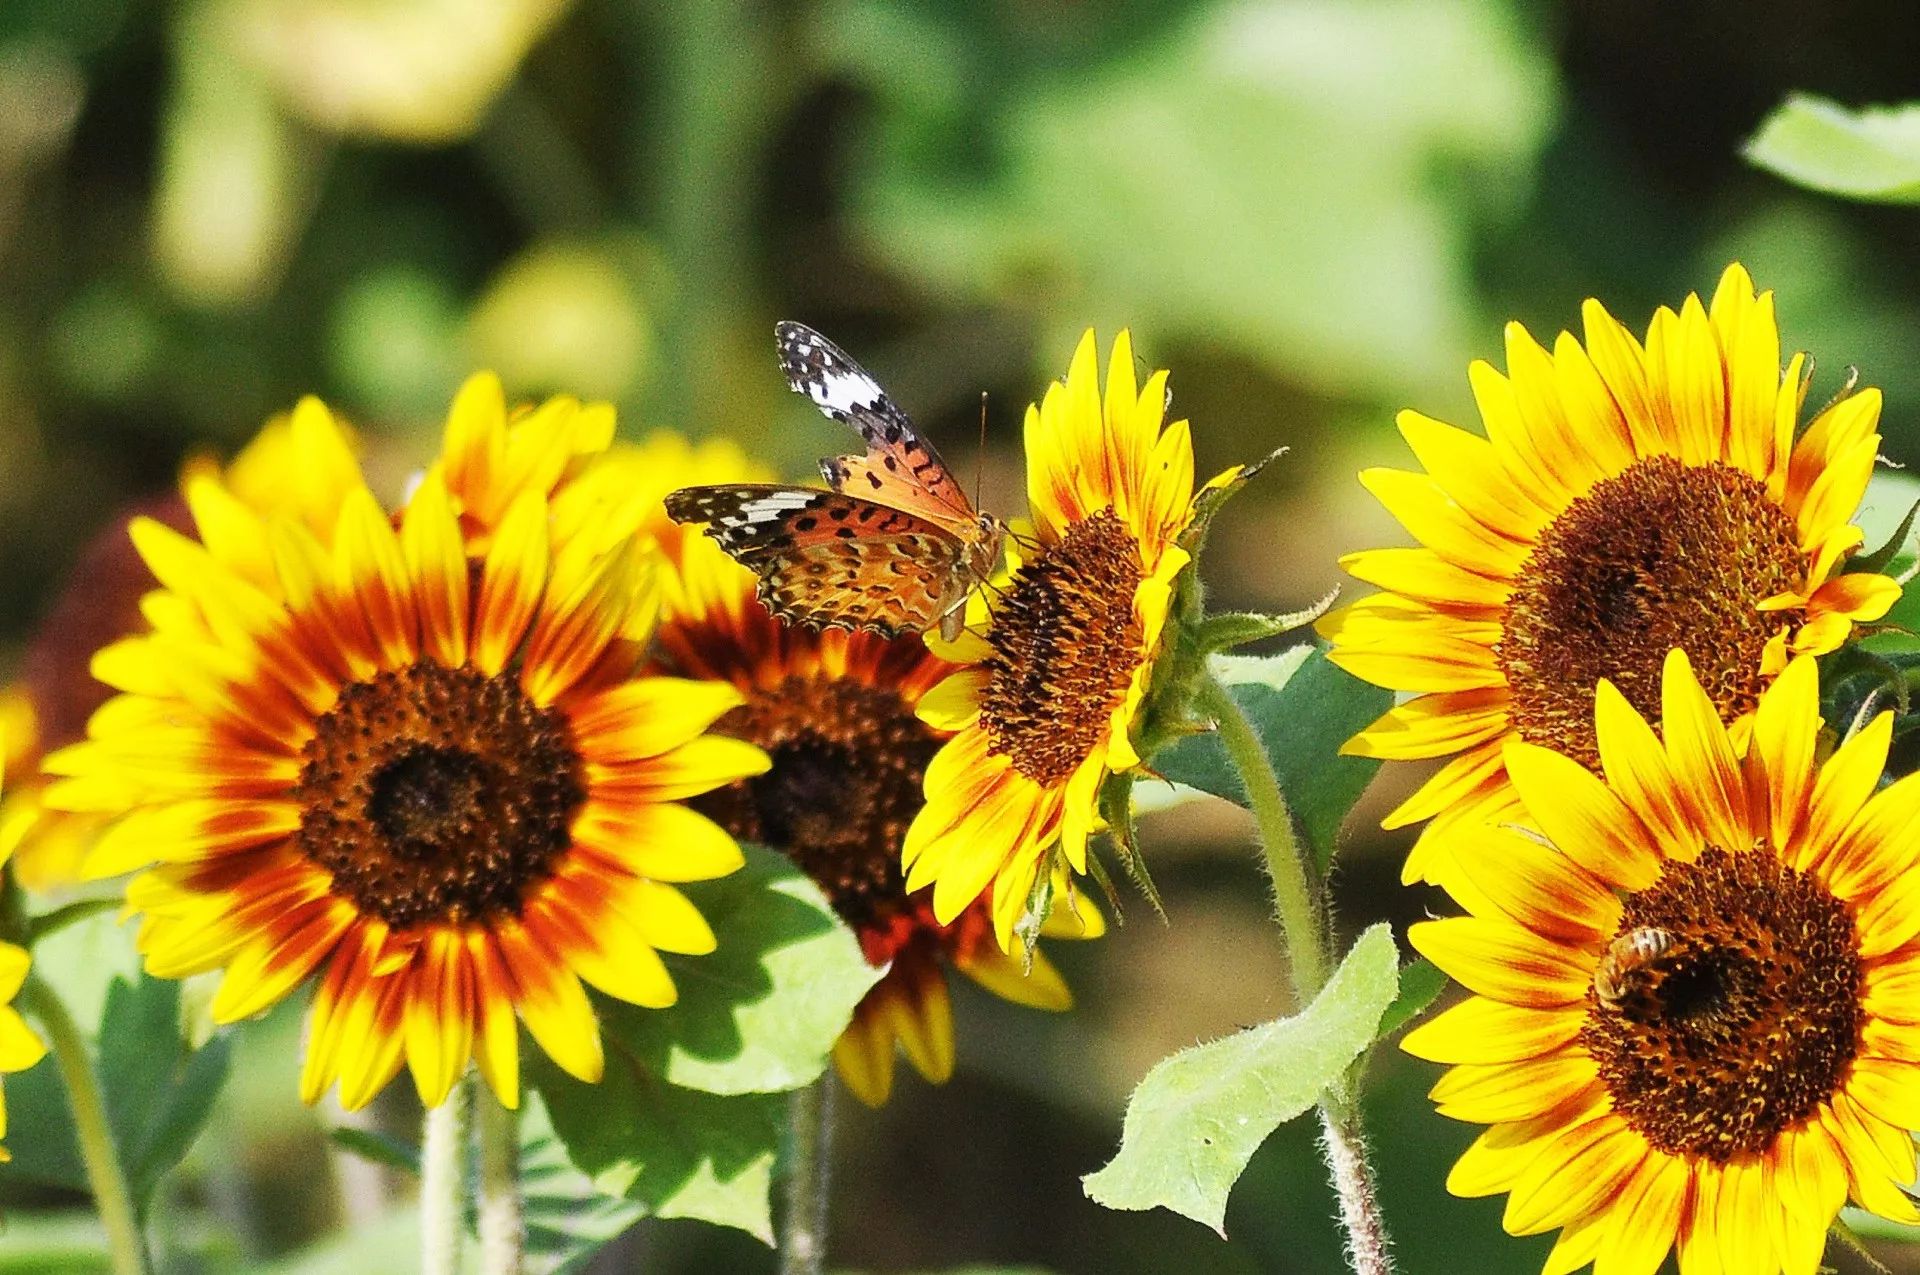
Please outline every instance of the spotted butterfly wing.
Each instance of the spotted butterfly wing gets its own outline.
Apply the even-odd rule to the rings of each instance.
[[[775,330],[780,362],[792,388],[810,399],[824,414],[855,429],[867,444],[867,454],[829,459],[821,465],[832,492],[797,487],[734,485],[682,489],[667,497],[667,511],[678,522],[708,522],[708,532],[724,550],[759,575],[758,595],[769,610],[786,621],[817,627],[864,628],[890,636],[938,625],[949,639],[958,636],[970,588],[989,577],[999,559],[1006,528],[998,519],[978,514],[939,456],[874,379],[834,344],[800,323],[782,322]]]
[[[826,337],[801,324],[786,320],[775,327],[781,366],[793,389],[809,398],[825,416],[855,428],[867,445],[866,455],[836,457],[822,462],[822,472],[832,488],[917,514],[964,537],[978,533],[979,518],[967,496],[937,452],[871,376]]]
[[[965,594],[961,542],[943,529],[912,514],[838,492],[772,485],[728,485],[681,489],[667,496],[666,511],[678,522],[708,522],[708,532],[728,554],[758,574],[757,596],[777,619],[809,626],[866,629],[890,636],[939,624]]]

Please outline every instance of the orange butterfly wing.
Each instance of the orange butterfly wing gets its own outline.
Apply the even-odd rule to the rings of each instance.
[[[708,522],[708,532],[728,554],[756,573],[759,600],[780,620],[809,626],[866,629],[887,636],[921,631],[937,623],[971,583],[967,544],[952,532],[915,515],[842,493],[772,485],[731,485],[681,489],[667,496],[667,512],[678,522]]]
[[[822,473],[833,489],[912,513],[964,536],[979,537],[978,517],[970,500],[936,451],[873,378],[831,341],[803,324],[787,321],[775,326],[780,362],[792,388],[810,399],[823,414],[856,430],[868,446],[865,456],[845,456],[822,461]]]

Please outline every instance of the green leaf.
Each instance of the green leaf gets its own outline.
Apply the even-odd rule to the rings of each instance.
[[[337,1126],[328,1131],[329,1139],[341,1149],[369,1162],[416,1176],[420,1173],[420,1151],[418,1147],[402,1139],[378,1130],[347,1126]]]
[[[1420,956],[1400,969],[1398,991],[1393,1001],[1382,1016],[1376,1037],[1383,1039],[1391,1035],[1420,1014],[1437,998],[1447,985],[1447,976],[1426,958]]]
[[[133,981],[118,978],[107,986],[99,1024],[96,1069],[113,1137],[136,1208],[144,1211],[162,1177],[182,1160],[206,1123],[229,1071],[229,1039],[219,1036],[198,1050],[190,1048],[181,1031],[180,983],[141,975]],[[51,1058],[19,1076],[7,1077],[5,1096],[10,1114],[12,1162],[0,1166],[0,1182],[32,1181],[88,1190],[66,1094]]]
[[[1824,192],[1860,200],[1920,204],[1920,103],[1850,110],[1830,100],[1806,94],[1793,94],[1764,121],[1743,152],[1749,161],[1797,184]]]
[[[1088,1197],[1109,1208],[1134,1210],[1164,1207],[1221,1231],[1228,1196],[1257,1147],[1281,1124],[1307,1111],[1375,1039],[1381,1018],[1397,992],[1398,956],[1388,925],[1380,924],[1365,931],[1322,992],[1299,1014],[1179,1052],[1155,1065],[1130,1098],[1119,1152],[1106,1167],[1082,1179]]]
[[[1339,755],[1341,744],[1392,706],[1392,692],[1364,683],[1331,664],[1317,646],[1303,645],[1270,657],[1215,656],[1211,666],[1252,720],[1271,759],[1296,822],[1322,869],[1331,861],[1344,818],[1378,768],[1377,760]],[[1244,805],[1245,797],[1240,781],[1216,735],[1210,733],[1183,738],[1158,751],[1148,763],[1162,777]]]
[[[182,1159],[205,1124],[228,1073],[230,1040],[221,1035],[197,1050],[188,1048],[181,1029],[181,985],[175,981],[142,976],[136,983],[117,982],[109,989],[99,1044],[100,1079],[116,1141],[136,1205],[144,1210],[162,1176]]]
[[[566,1149],[555,1134],[546,1107],[536,1096],[523,1105],[520,1122],[521,1168],[525,1226],[524,1272],[528,1275],[570,1275],[585,1268],[599,1250],[647,1214],[647,1207],[635,1201],[601,1194],[567,1156]]]
[[[746,847],[747,866],[724,879],[682,886],[718,935],[718,951],[698,957],[668,957],[681,999],[669,1009],[647,1009],[601,999],[604,1034],[649,1072],[674,1085],[722,1095],[786,1091],[815,1080],[824,1069],[832,1047],[861,999],[883,972],[866,962],[857,942],[810,879],[779,854],[757,847]]]
[[[694,1218],[739,1229],[771,1244],[772,1228],[768,1191],[784,1124],[785,1098],[779,1095],[720,1096],[672,1086],[617,1047],[609,1052],[605,1076],[598,1085],[586,1085],[565,1075],[543,1057],[530,1060],[530,1079],[543,1096],[555,1135],[569,1159],[602,1195],[637,1205],[642,1212],[657,1216]]]

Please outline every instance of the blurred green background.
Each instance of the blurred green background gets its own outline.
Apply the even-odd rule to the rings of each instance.
[[[428,456],[449,393],[470,368],[493,366],[522,397],[560,390],[616,400],[629,437],[659,426],[731,436],[795,474],[845,442],[784,389],[771,354],[773,320],[801,318],[855,352],[964,469],[988,390],[987,506],[1017,511],[1019,412],[1064,365],[1080,328],[1132,325],[1145,361],[1173,369],[1177,412],[1193,418],[1202,471],[1291,445],[1216,534],[1206,572],[1226,604],[1300,605],[1335,584],[1337,553],[1399,537],[1353,480],[1362,465],[1405,462],[1390,421],[1401,405],[1470,424],[1465,362],[1498,355],[1508,316],[1550,336],[1596,294],[1634,328],[1738,257],[1778,296],[1788,344],[1818,356],[1817,402],[1851,364],[1887,393],[1888,454],[1913,460],[1920,387],[1920,262],[1911,210],[1838,205],[1744,167],[1738,144],[1792,88],[1858,103],[1911,96],[1920,32],[1905,3],[1438,0],[1068,0],[617,3],[613,0],[0,0],[0,672],[16,670],[82,547],[133,503],[165,492],[189,452],[230,451],[303,392],[318,392],[356,424],[393,490]],[[1281,967],[1239,816],[1214,809],[1146,829],[1172,926],[1138,905],[1110,939],[1060,953],[1083,1006],[1062,1020],[961,994],[961,1076],[941,1090],[908,1079],[878,1114],[843,1103],[834,1252],[838,1266],[880,1272],[990,1263],[1077,1273],[1335,1271],[1333,1209],[1302,1125],[1274,1138],[1235,1193],[1227,1242],[1170,1214],[1109,1214],[1083,1199],[1077,1179],[1111,1154],[1126,1092],[1164,1052],[1286,1011]],[[401,1270],[410,1260],[403,1185],[329,1150],[322,1130],[339,1116],[295,1102],[296,1011],[241,1032],[237,1081],[167,1201],[185,1270]],[[1548,1244],[1500,1234],[1500,1201],[1449,1200],[1444,1167],[1472,1135],[1427,1108],[1432,1067],[1383,1055],[1372,1113],[1387,1210],[1407,1272],[1536,1271]],[[1361,807],[1336,885],[1345,924],[1414,918],[1440,901],[1395,885],[1401,844],[1370,829],[1411,775],[1392,774]],[[746,1237],[673,1222],[640,1227],[593,1270],[769,1271],[772,1256]],[[74,1197],[17,1190],[7,1198],[0,1269],[60,1270]],[[413,1118],[398,1085],[378,1117],[404,1130]]]

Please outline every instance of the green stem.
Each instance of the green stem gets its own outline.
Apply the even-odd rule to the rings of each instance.
[[[1254,726],[1228,690],[1210,676],[1200,684],[1198,705],[1216,721],[1220,739],[1247,792],[1273,893],[1276,916],[1284,935],[1297,1003],[1303,1008],[1325,987],[1335,961],[1325,899],[1299,839],[1276,772]],[[1323,1095],[1319,1107],[1322,1128],[1321,1151],[1339,1202],[1349,1264],[1358,1275],[1390,1275],[1393,1266],[1353,1087],[1344,1085]],[[1350,1078],[1356,1086],[1362,1072],[1357,1065]]]
[[[49,984],[37,977],[29,977],[20,994],[20,1004],[40,1022],[68,1095],[78,1145],[100,1219],[107,1235],[112,1269],[115,1275],[145,1275],[149,1264],[130,1190],[123,1172],[87,1044],[67,1008]]]
[[[1208,678],[1200,684],[1199,706],[1217,722],[1219,737],[1247,792],[1273,892],[1276,916],[1287,944],[1291,976],[1299,1005],[1304,1008],[1324,986],[1330,972],[1329,936],[1323,921],[1324,908],[1278,780],[1256,730],[1230,692],[1216,680]]]
[[[780,1275],[820,1275],[824,1268],[827,1235],[833,1113],[833,1080],[830,1074],[791,1095],[789,1112],[791,1161],[785,1190],[785,1228],[781,1240]]]
[[[422,1254],[421,1275],[459,1275],[465,1188],[466,1115],[470,1097],[470,1082],[463,1079],[441,1103],[425,1112],[421,1158],[422,1174],[420,1197]]]
[[[519,1162],[518,1114],[504,1107],[488,1089],[476,1094],[475,1122],[477,1127],[479,1174],[478,1227],[483,1275],[520,1275],[523,1260],[524,1222]]]

